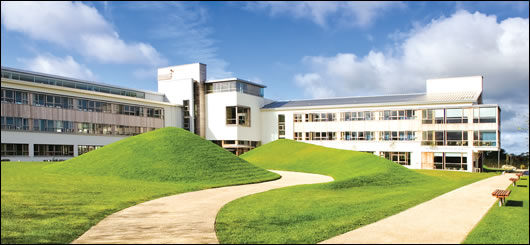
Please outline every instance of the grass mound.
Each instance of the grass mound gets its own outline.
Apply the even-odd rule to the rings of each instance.
[[[339,186],[343,185],[349,187],[371,185],[380,185],[409,183],[411,179],[415,180],[424,176],[408,169],[384,158],[367,153],[329,148],[306,143],[283,139],[264,145],[246,153],[240,157],[258,166],[270,169],[287,170],[316,173],[331,176],[336,180],[330,185],[335,186]],[[385,183],[380,183],[383,179]]]
[[[289,187],[256,194],[238,199],[225,205],[218,214],[216,224],[217,237],[221,243],[269,244],[284,243],[315,243],[380,220],[467,184],[492,176],[488,174],[426,170],[412,170],[381,157],[371,154],[330,148],[289,140],[277,140],[248,152],[240,157],[258,166],[270,169],[315,173],[331,176],[336,180],[334,182]]]
[[[128,179],[163,182],[194,183],[207,181],[210,186],[230,182],[234,184],[241,183],[258,182],[278,178],[276,174],[255,166],[210,142],[192,133],[182,129],[171,127],[166,127],[150,132],[124,139],[67,161],[50,165],[46,169],[51,172],[65,174],[79,174],[95,176],[115,176]]]
[[[33,244],[38,243],[69,243],[110,214],[142,202],[165,196],[208,188],[258,182],[280,178],[277,174],[265,170],[241,159],[212,143],[184,130],[175,128],[165,128],[125,139],[61,163],[25,162],[10,162],[1,164],[1,243]]]

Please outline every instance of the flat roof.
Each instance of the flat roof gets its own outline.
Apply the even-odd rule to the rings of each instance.
[[[15,68],[13,68],[1,66],[2,71],[3,70],[27,74],[32,75],[42,76],[54,79],[66,80],[70,81],[83,83],[87,84],[96,85],[112,88],[116,89],[127,90],[135,92],[148,93],[152,94],[165,95],[162,93],[158,93],[158,92],[142,90],[138,89],[134,89],[118,86],[104,83],[85,80],[74,78],[67,77],[56,75],[31,71]]]
[[[237,81],[249,84],[263,88],[267,88],[265,87],[267,86],[263,85],[249,81],[235,77],[231,78],[220,79],[212,80],[208,80],[204,83],[213,83],[224,82],[233,81]]]
[[[481,93],[479,92],[458,92],[456,93],[433,93],[429,94],[425,93],[375,96],[344,97],[340,98],[316,99],[285,101],[277,101],[267,104],[261,108],[265,109],[288,108],[299,107],[331,106],[350,105],[388,105],[397,104],[401,105],[406,104],[424,104],[441,103],[445,102],[449,103],[466,102],[476,103]]]

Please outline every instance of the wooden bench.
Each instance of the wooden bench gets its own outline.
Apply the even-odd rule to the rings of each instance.
[[[494,196],[498,198],[499,200],[499,206],[502,206],[504,204],[505,200],[505,198],[509,196],[511,192],[511,190],[506,190],[496,189],[496,190],[492,192],[492,196]]]
[[[511,178],[508,180],[512,181],[513,186],[516,186],[516,182],[520,179],[518,178]]]

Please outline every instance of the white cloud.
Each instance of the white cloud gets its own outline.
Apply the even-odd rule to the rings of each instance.
[[[484,95],[485,103],[499,104],[507,117],[503,118],[502,127],[507,136],[503,136],[503,140],[507,140],[505,145],[522,146],[510,140],[520,140],[525,138],[507,135],[522,135],[513,127],[522,119],[513,117],[523,112],[528,113],[529,65],[529,19],[509,18],[499,22],[496,16],[460,11],[451,16],[439,18],[424,26],[419,26],[402,36],[395,49],[387,52],[372,50],[366,55],[361,57],[350,53],[341,53],[330,57],[316,56],[304,57],[302,61],[308,69],[307,73],[294,75],[294,82],[305,90],[306,94],[314,98],[327,97],[331,95],[344,96],[425,92],[425,79],[434,78],[479,75],[484,75]],[[519,148],[512,151],[526,151],[529,149]]]
[[[63,58],[54,56],[50,54],[46,54],[42,55],[38,55],[31,59],[19,59],[20,62],[24,64],[24,68],[28,70],[50,74],[81,79],[93,80],[95,77],[91,70],[84,66],[76,62],[72,56],[67,56]]]
[[[246,2],[245,9],[256,11],[269,11],[272,16],[281,15],[288,15],[296,18],[307,19],[322,27],[326,27],[332,22],[343,26],[350,27],[354,26],[359,27],[365,27],[369,26],[386,10],[391,8],[405,6],[401,2],[375,1],[361,2],[347,2],[325,1],[300,1],[296,2],[274,1],[261,1],[257,2]]]
[[[128,43],[121,39],[113,26],[106,21],[95,8],[86,5],[80,2],[2,2],[1,16],[2,24],[7,30],[21,32],[36,40],[44,40],[78,52],[87,57],[106,63],[128,63],[158,65],[163,65],[167,61],[150,45],[142,42],[134,43]]]

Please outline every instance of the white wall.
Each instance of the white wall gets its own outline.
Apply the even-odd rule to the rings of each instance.
[[[468,91],[483,92],[483,76],[470,76],[468,77],[441,78],[437,79],[428,79],[426,82],[426,88],[427,94],[438,93],[442,93],[459,92]]]
[[[206,65],[199,63],[192,63],[194,64],[189,64],[174,66],[167,67],[158,69],[158,81],[165,80],[173,80],[188,79],[192,79],[199,82],[203,82],[206,81]]]
[[[206,94],[206,139],[211,140],[242,140],[261,141],[261,126],[262,122],[260,109],[263,105],[263,98],[238,92],[220,92],[214,93]],[[241,106],[250,107],[251,114],[250,117],[250,127],[231,125],[226,125],[226,106]]]

